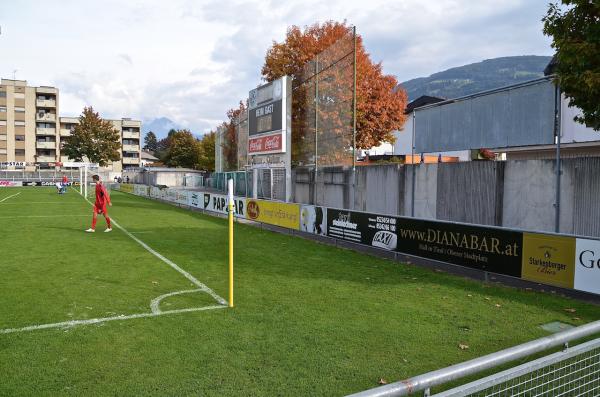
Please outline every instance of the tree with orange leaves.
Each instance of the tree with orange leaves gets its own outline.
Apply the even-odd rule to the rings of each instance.
[[[238,108],[228,110],[227,115],[228,120],[221,125],[224,129],[224,137],[222,146],[223,148],[223,155],[225,159],[225,166],[227,170],[238,170],[238,139],[236,131],[236,126],[239,122],[239,117],[246,109],[246,105],[240,100]]]
[[[302,146],[311,145],[311,134],[316,136],[315,127],[319,132],[318,138],[325,146],[329,138],[335,134],[346,137],[335,142],[337,149],[324,147],[323,151],[333,153],[330,161],[337,161],[345,149],[352,146],[351,136],[347,132],[351,125],[352,116],[353,58],[353,43],[352,28],[345,23],[330,21],[320,24],[315,24],[302,29],[295,25],[288,29],[285,41],[281,43],[274,42],[267,53],[262,71],[263,78],[267,81],[272,81],[285,75],[292,76],[294,90],[293,95],[292,126],[294,157],[303,157],[298,151]],[[407,98],[405,91],[397,86],[397,79],[393,76],[383,74],[381,63],[373,63],[363,45],[361,36],[356,36],[356,148],[369,148],[385,142],[394,143],[393,130],[400,130],[406,119],[404,114]],[[310,85],[311,73],[306,72],[314,69],[313,76],[318,80],[318,85]],[[319,106],[315,109],[311,109],[316,96]],[[318,127],[311,125],[310,119],[317,119]],[[330,134],[321,138],[321,134]]]

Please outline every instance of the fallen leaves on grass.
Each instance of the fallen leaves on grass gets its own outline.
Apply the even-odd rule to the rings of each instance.
[[[569,313],[575,313],[576,311],[576,309],[572,308],[566,308],[563,310]]]
[[[388,384],[388,381],[383,378],[381,378],[378,380],[378,384],[383,385]]]
[[[572,320],[575,321],[579,321],[582,319],[578,317],[573,317]]]
[[[458,347],[462,350],[466,350],[469,349],[469,346],[465,344],[459,343]]]
[[[501,306],[501,305],[497,303],[496,302],[495,307],[500,308]]]

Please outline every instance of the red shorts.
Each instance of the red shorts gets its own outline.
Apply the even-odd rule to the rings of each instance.
[[[100,204],[95,204],[94,206],[94,210],[93,210],[95,214],[104,214],[105,216],[107,215],[106,204],[98,205]]]

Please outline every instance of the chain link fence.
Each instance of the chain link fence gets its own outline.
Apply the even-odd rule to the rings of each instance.
[[[316,167],[336,165],[352,165],[354,149],[354,110],[356,42],[354,29],[349,27],[341,38],[305,64],[300,78],[294,81],[292,100],[293,104],[292,127],[293,134],[292,151],[292,163],[297,166],[312,166]]]

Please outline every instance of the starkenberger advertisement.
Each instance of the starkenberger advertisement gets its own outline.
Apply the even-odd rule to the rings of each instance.
[[[249,219],[261,222],[268,224],[275,225],[291,229],[300,230],[300,205],[280,202],[248,199],[246,202],[246,217]]]
[[[429,221],[406,218],[400,218],[359,212],[339,210],[327,208],[327,232],[328,236],[385,249],[487,271],[517,277],[521,277],[522,234],[521,232],[459,224]]]
[[[523,242],[522,277],[527,280],[533,281],[566,288],[574,288],[575,242],[575,238],[569,237],[531,233],[523,233]]]

